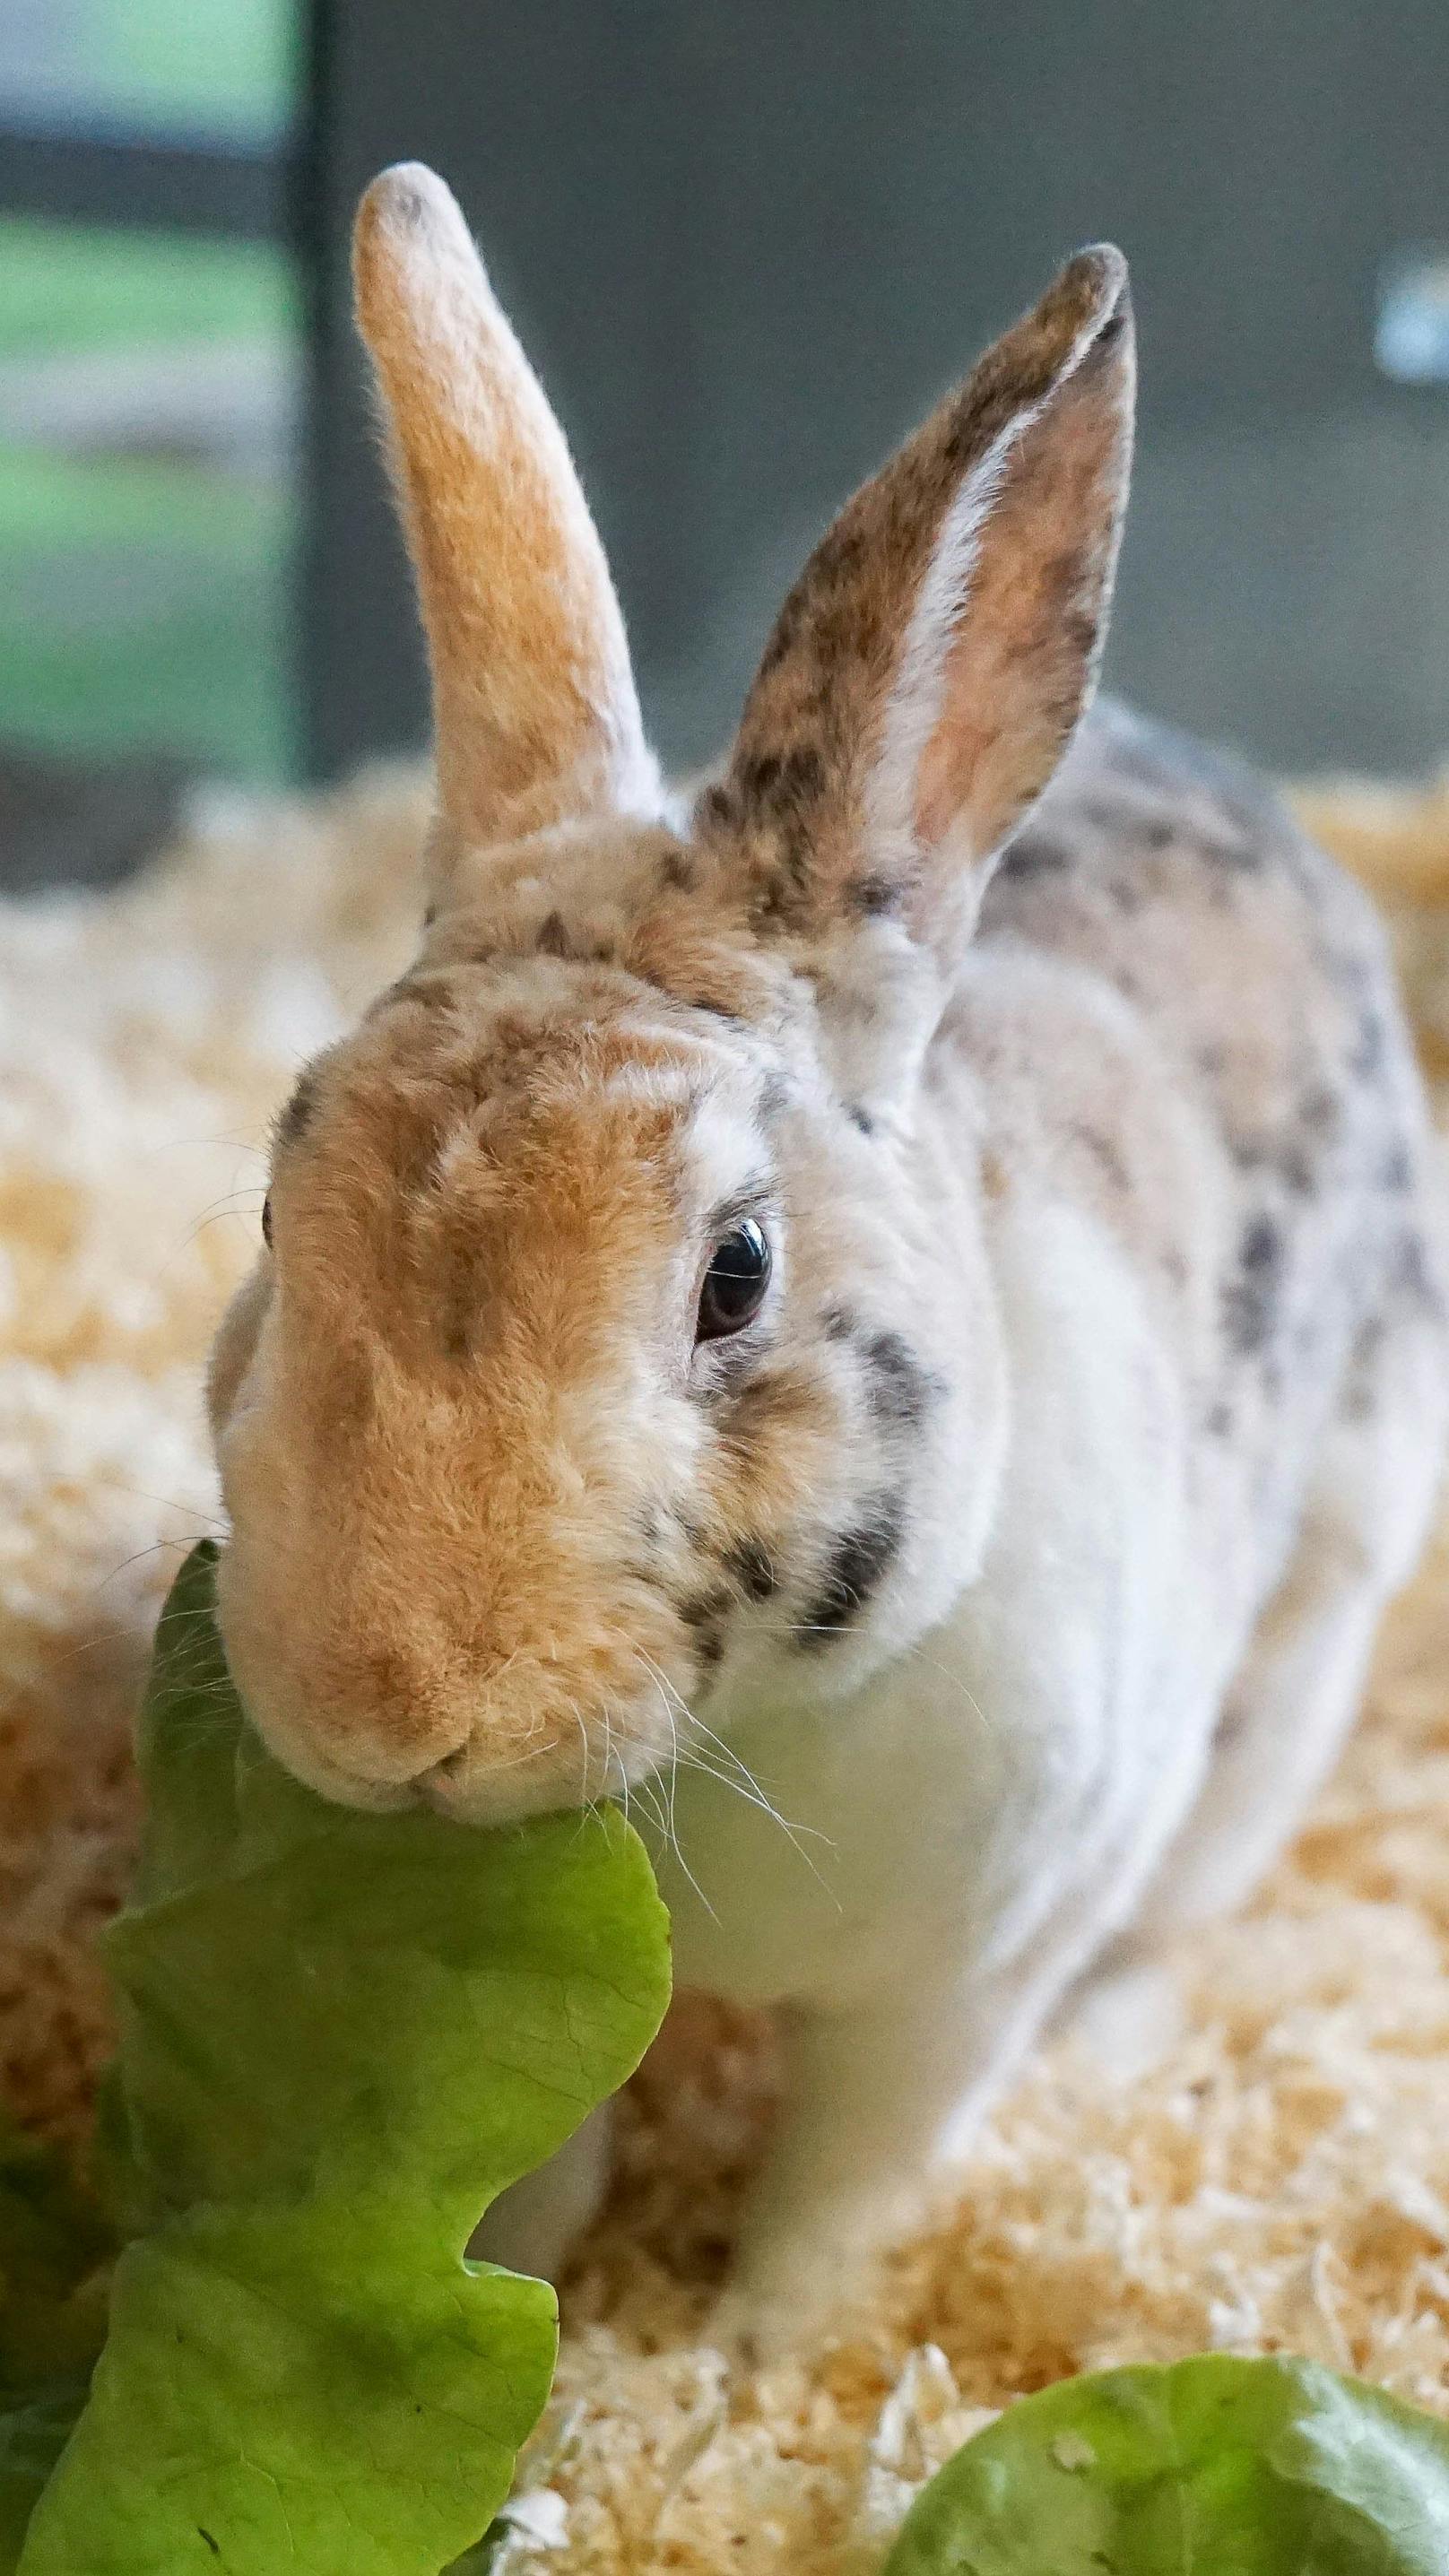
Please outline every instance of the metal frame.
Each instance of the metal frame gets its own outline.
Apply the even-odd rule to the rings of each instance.
[[[107,121],[18,119],[12,115],[0,122],[0,212],[57,220],[97,223],[248,240],[283,240],[288,232],[289,155],[285,145],[205,135],[144,133]]]

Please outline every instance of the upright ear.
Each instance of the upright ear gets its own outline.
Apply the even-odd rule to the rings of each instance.
[[[467,845],[510,837],[592,809],[658,807],[658,775],[644,739],[620,609],[562,432],[492,292],[455,200],[441,181],[422,165],[400,165],[381,174],[361,200],[353,239],[357,315],[379,382],[401,512],[415,567],[432,673],[443,861]]]
[[[998,343],[888,466],[846,505],[787,598],[748,699],[730,768],[712,810],[750,835],[757,914],[803,931],[822,930],[851,914],[895,912],[920,938],[952,950],[970,930],[988,864],[1050,780],[1090,694],[1103,638],[1129,476],[1134,380],[1133,340],[1126,263],[1113,247],[1079,252],[1034,310]]]

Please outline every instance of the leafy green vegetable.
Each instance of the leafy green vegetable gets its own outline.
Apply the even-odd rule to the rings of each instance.
[[[75,2181],[57,2153],[0,2128],[0,2394],[33,2390],[38,2380],[88,2374],[104,2332],[106,2268],[115,2251],[115,2236],[98,2205]]]
[[[251,1736],[227,1675],[213,1618],[213,1548],[190,1557],[164,1611],[140,1738],[149,1827],[135,1898],[107,1939],[122,2004],[122,2049],[108,2123],[118,2193],[137,2235],[116,2263],[108,2335],[80,2420],[29,2520],[21,2576],[277,2576],[430,2576],[478,2541],[507,2492],[516,2450],[545,2402],[556,2352],[555,2302],[548,2287],[464,2259],[473,2226],[500,2189],[544,2160],[635,2066],[661,2018],[668,1991],[667,1925],[642,1848],[616,1812],[548,1818],[487,1835],[421,1812],[375,1817],[333,1809],[290,1780]],[[0,2518],[34,2493],[67,2422],[61,2391],[0,2431]]]
[[[116,2237],[96,2203],[80,2188],[57,2153],[12,2133],[0,2132],[0,2406],[10,2409],[0,2413],[0,2570],[13,2570],[35,2504],[76,2421],[104,2334],[109,2266],[116,2252]]]
[[[149,1823],[135,1898],[108,1938],[122,2009],[122,2050],[104,2109],[103,2154],[118,2226],[41,2149],[0,2137],[0,2434],[0,2576],[435,2576],[489,2568],[518,2445],[536,2420],[552,2376],[556,2327],[548,2289],[465,2258],[475,2221],[499,2189],[543,2160],[638,2062],[668,1999],[667,1931],[643,1851],[617,1814],[552,1818],[486,1836],[424,1813],[373,1818],[328,1808],[272,1764],[248,1729],[227,1675],[213,1618],[214,1549],[190,1557],[164,1611],[140,1741]],[[1305,2361],[1215,2357],[1066,2381],[1013,2408],[960,2452],[916,2501],[885,2570],[893,2576],[1438,2576],[1449,2567],[1449,2427]]]
[[[25,2399],[0,2416],[0,2567],[8,2573],[15,2568],[33,2512],[72,2432],[87,2395],[87,2377],[79,2376],[33,2390]]]
[[[885,2576],[1176,2576],[1442,2576],[1449,2565],[1449,2427],[1377,2390],[1300,2359],[1209,2356],[1162,2367],[1142,2366],[1062,2382],[1013,2407],[962,2449],[916,2500],[888,2562]]]

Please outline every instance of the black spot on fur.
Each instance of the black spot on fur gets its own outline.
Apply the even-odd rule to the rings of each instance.
[[[1213,866],[1242,875],[1259,874],[1265,863],[1268,853],[1258,840],[1246,838],[1227,839],[1203,837],[1196,844],[1201,856]]]
[[[875,1122],[869,1111],[857,1102],[848,1105],[847,1115],[862,1135],[869,1137],[875,1133]]]
[[[772,752],[752,754],[740,763],[736,772],[737,784],[747,803],[775,812],[796,808],[818,799],[825,785],[825,768],[820,752],[811,744],[801,744],[781,753]]]
[[[725,1027],[744,1029],[748,1024],[740,1014],[707,995],[699,993],[686,993],[666,986],[660,988],[670,993],[672,998],[684,1003],[688,1007],[706,1014]]]
[[[766,930],[787,927],[808,919],[816,896],[813,868],[813,829],[815,813],[826,789],[827,773],[822,754],[807,741],[784,751],[756,751],[737,762],[733,780],[745,814],[768,830],[769,848],[761,853],[750,903],[750,919],[756,928]]]
[[[681,1603],[679,1614],[685,1625],[694,1631],[707,1626],[727,1615],[732,1606],[732,1595],[723,1585],[715,1585],[704,1593],[691,1596]]]
[[[1366,1004],[1360,1012],[1352,1048],[1348,1060],[1350,1074],[1357,1080],[1370,1080],[1382,1067],[1387,1050],[1387,1031],[1382,1013],[1371,1004]]]
[[[701,1674],[711,1673],[722,1660],[725,1646],[725,1627],[734,1604],[732,1594],[722,1586],[718,1586],[686,1601],[680,1607],[680,1617],[693,1636],[694,1660]]]
[[[758,1540],[748,1539],[738,1542],[730,1551],[727,1561],[729,1570],[748,1599],[760,1604],[771,1598],[778,1588],[779,1579],[769,1552]]]
[[[862,918],[883,918],[898,912],[903,901],[904,890],[898,880],[877,872],[864,875],[848,882],[843,891],[845,908]]]
[[[1223,1305],[1224,1323],[1231,1347],[1244,1357],[1261,1352],[1271,1339],[1285,1259],[1285,1247],[1281,1228],[1273,1218],[1261,1213],[1247,1224],[1240,1244],[1237,1273],[1225,1288]]]
[[[1392,1148],[1384,1158],[1378,1174],[1379,1186],[1390,1195],[1401,1195],[1409,1189],[1412,1179],[1412,1163],[1407,1147],[1400,1142]]]
[[[901,1497],[888,1495],[879,1499],[870,1516],[840,1536],[831,1549],[818,1595],[797,1626],[798,1641],[803,1650],[819,1649],[844,1632],[877,1593],[900,1552],[904,1521]]]
[[[921,1420],[941,1390],[937,1375],[920,1361],[899,1333],[888,1329],[871,1334],[864,1344],[864,1354],[870,1374],[870,1405],[876,1419],[900,1426],[913,1426]]]
[[[1393,1286],[1401,1296],[1431,1316],[1442,1317],[1445,1310],[1442,1284],[1431,1261],[1425,1240],[1417,1229],[1410,1228],[1403,1235],[1394,1267]]]
[[[1248,1137],[1230,1139],[1230,1149],[1238,1169],[1246,1174],[1267,1173],[1278,1181],[1289,1195],[1304,1198],[1313,1196],[1318,1186],[1318,1175],[1306,1148],[1300,1144]]]
[[[535,945],[539,952],[561,959],[571,959],[573,951],[566,925],[560,912],[554,909],[545,917],[536,934]]]
[[[1383,1347],[1388,1335],[1387,1319],[1381,1315],[1373,1315],[1363,1326],[1352,1351],[1340,1403],[1341,1414],[1348,1422],[1363,1422],[1373,1414],[1379,1398],[1379,1377]]]
[[[431,929],[435,924],[438,917],[438,908],[436,904],[429,904],[426,908],[423,915],[423,926],[425,930]]]
[[[1239,1698],[1234,1697],[1225,1702],[1216,1724],[1213,1735],[1214,1749],[1219,1752],[1227,1752],[1244,1738],[1250,1711]]]
[[[737,829],[741,819],[739,801],[731,786],[724,782],[716,782],[705,789],[700,799],[699,808],[701,818],[729,829]]]
[[[1041,832],[1028,830],[1023,832],[1009,844],[1000,861],[998,873],[1003,877],[1016,882],[1063,874],[1070,869],[1072,862],[1067,852],[1057,843]]]
[[[305,1134],[314,1117],[317,1104],[317,1084],[314,1076],[304,1072],[276,1120],[274,1134],[276,1148],[284,1150],[297,1144]]]
[[[1071,1132],[1107,1182],[1117,1193],[1125,1193],[1129,1187],[1129,1174],[1122,1154],[1112,1138],[1084,1122],[1074,1122]]]
[[[1307,1133],[1317,1139],[1329,1140],[1336,1134],[1342,1122],[1342,1105],[1340,1096],[1326,1086],[1318,1084],[1305,1092],[1298,1105],[1298,1120]]]

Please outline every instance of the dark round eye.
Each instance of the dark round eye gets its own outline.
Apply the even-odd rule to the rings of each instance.
[[[701,1289],[696,1339],[704,1341],[727,1336],[744,1329],[759,1311],[771,1274],[771,1253],[768,1238],[755,1220],[745,1220],[730,1230],[715,1248]]]
[[[273,1238],[272,1212],[270,1194],[264,1198],[261,1216],[261,1228],[265,1244],[270,1248]]]

